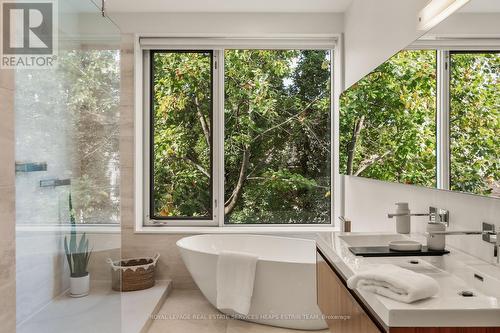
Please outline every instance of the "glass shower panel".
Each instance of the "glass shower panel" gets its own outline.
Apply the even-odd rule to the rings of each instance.
[[[48,69],[16,69],[15,84],[16,180],[16,266],[17,332],[84,332],[93,331],[120,332],[121,313],[120,294],[111,290],[111,276],[107,258],[117,259],[121,257],[120,204],[119,106],[120,102],[120,34],[118,29],[108,18],[102,17],[100,10],[92,1],[66,0],[57,2],[58,28],[56,67]],[[67,251],[73,253],[70,242],[72,230],[76,233],[76,243],[88,241],[87,252],[91,252],[88,268],[70,270],[64,243],[68,241]],[[90,281],[90,294],[79,298],[70,297],[70,278],[85,276],[86,271]],[[70,195],[73,203],[70,211]],[[83,252],[77,249],[77,255]]]

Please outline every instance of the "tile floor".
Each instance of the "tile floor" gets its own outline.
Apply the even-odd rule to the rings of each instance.
[[[236,320],[221,318],[222,314],[210,304],[198,290],[184,290],[174,289],[167,299],[150,326],[149,333],[190,333],[194,332],[199,333],[303,333],[308,332],[325,333],[329,333],[329,330],[317,331],[303,331],[279,328]],[[207,317],[211,319],[202,319]]]

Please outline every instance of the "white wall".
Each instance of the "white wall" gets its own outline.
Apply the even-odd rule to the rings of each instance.
[[[343,176],[345,188],[345,216],[352,220],[352,231],[386,232],[395,233],[395,220],[387,218],[387,214],[396,211],[395,202],[408,202],[412,213],[427,213],[430,206],[446,209],[450,210],[450,229],[463,230],[481,230],[482,222],[494,223],[500,228],[500,200],[498,199],[408,185],[387,182],[351,176]],[[447,236],[447,243],[484,260],[489,261],[493,259],[493,246],[482,241],[480,236]],[[412,232],[425,232],[427,217],[412,217]]]
[[[303,14],[283,13],[165,13],[110,13],[110,17],[119,27],[122,33],[157,33],[186,35],[187,34],[197,35],[216,34],[252,35],[273,34],[326,34],[341,33],[343,29],[343,15],[331,13],[307,13]]]
[[[447,36],[474,37],[489,37],[500,38],[500,13],[455,13],[426,34],[426,36]]]
[[[417,16],[419,12],[426,4],[428,0],[379,0],[375,1],[359,0],[354,0],[345,14],[344,21],[345,84],[345,88],[347,88],[370,72],[397,52],[407,46],[425,32],[417,31]]]
[[[389,0],[370,1],[362,0],[354,0],[344,16],[344,32],[345,88],[349,87],[399,51],[404,48],[423,35],[427,38],[432,36],[451,37],[467,37],[500,38],[500,13],[456,13],[452,15],[433,29],[428,32],[417,30],[417,14],[426,4],[428,0],[413,0],[409,1]]]

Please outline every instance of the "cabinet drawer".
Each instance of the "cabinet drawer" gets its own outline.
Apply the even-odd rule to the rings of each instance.
[[[321,254],[317,251],[317,301],[320,309],[326,317],[326,321],[332,333],[357,333],[361,332],[366,333],[380,333],[381,331],[356,301],[344,284],[324,259]]]

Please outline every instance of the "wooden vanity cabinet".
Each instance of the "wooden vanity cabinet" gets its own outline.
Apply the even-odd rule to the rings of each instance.
[[[375,333],[386,332],[381,328],[379,328],[366,312],[359,304],[350,292],[343,281],[323,258],[322,254],[318,250],[317,255],[317,302],[323,314],[331,332],[348,333]]]
[[[500,333],[500,327],[385,327],[379,319],[375,315],[370,313],[368,309],[364,309],[360,300],[356,299],[356,295],[350,292],[345,283],[344,279],[339,276],[336,271],[325,259],[319,250],[317,252],[317,302],[332,333],[379,333],[383,332],[392,333]],[[349,316],[349,320],[343,320],[344,316]]]

